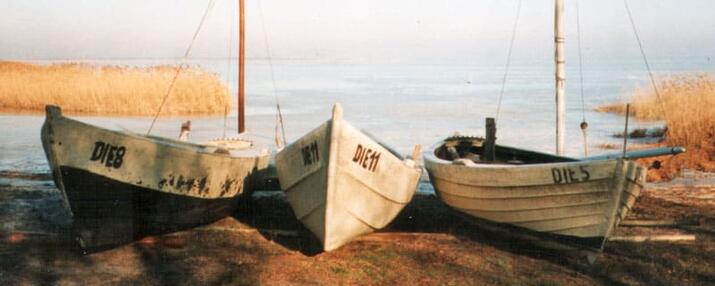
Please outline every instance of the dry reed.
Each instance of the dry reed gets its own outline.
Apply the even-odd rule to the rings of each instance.
[[[18,62],[0,61],[0,111],[13,112],[42,112],[46,104],[60,105],[67,113],[82,114],[94,114],[155,115],[176,72],[177,67],[167,66],[140,67],[102,66],[74,63],[39,65]],[[222,114],[230,104],[227,88],[217,75],[195,68],[184,68],[178,77],[174,87],[160,115],[199,114]]]
[[[667,128],[666,143],[689,146],[702,146],[702,144],[712,144],[711,140],[715,134],[715,76],[706,74],[698,74],[694,75],[683,75],[670,77],[659,80],[657,84],[659,89],[660,101],[650,85],[638,87],[630,99],[631,105],[631,114],[637,118],[665,120]],[[599,111],[625,113],[625,104],[612,104],[597,108]]]
[[[671,165],[661,177],[671,177],[676,172],[683,168],[689,168],[704,171],[715,171],[715,76],[711,74],[689,74],[669,77],[658,80],[660,101],[650,85],[638,87],[629,100],[631,104],[631,114],[638,118],[664,120],[667,128],[663,144],[685,146],[688,150],[687,154],[676,156],[671,160]],[[625,103],[601,106],[596,110],[606,112],[625,113]]]

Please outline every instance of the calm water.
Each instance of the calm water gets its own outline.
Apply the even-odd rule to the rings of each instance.
[[[332,104],[339,101],[343,106],[345,118],[358,128],[367,130],[402,153],[409,153],[414,143],[429,147],[438,140],[457,131],[467,134],[483,135],[485,116],[495,116],[502,75],[502,65],[484,66],[472,64],[321,64],[290,62],[274,63],[275,88],[266,62],[252,61],[247,65],[247,126],[252,137],[259,141],[271,142],[275,131],[275,95],[281,103],[288,141],[296,139],[329,118]],[[550,62],[513,63],[506,88],[498,123],[498,143],[548,152],[554,151],[554,113],[553,68]],[[618,101],[636,86],[646,83],[646,73],[641,62],[604,63],[589,66],[584,75],[586,118],[589,123],[589,148],[593,154],[608,152],[594,146],[603,143],[620,144],[621,140],[612,138],[612,134],[623,130],[623,117],[589,111],[602,104]],[[38,135],[45,116],[0,114],[0,128],[6,135],[0,137],[0,170],[16,170],[32,172],[49,172]],[[567,69],[567,154],[582,157],[583,144],[579,124],[583,116],[576,69]],[[222,117],[176,117],[159,119],[152,134],[173,137],[177,136],[181,120],[192,119],[192,140],[200,141],[222,136],[225,122]],[[152,119],[145,117],[115,117],[111,118],[74,116],[79,120],[111,128],[145,133]],[[710,62],[700,59],[660,61],[652,62],[657,74],[715,70]],[[235,69],[224,61],[198,61],[193,63],[229,79],[230,86],[235,89]],[[229,119],[228,134],[236,134],[235,110]],[[659,122],[634,121],[632,128],[654,126]],[[133,65],[155,64],[159,62],[142,61],[123,63]]]

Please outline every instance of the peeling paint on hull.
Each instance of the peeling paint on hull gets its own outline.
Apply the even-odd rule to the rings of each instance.
[[[88,249],[102,248],[129,242],[148,235],[158,234],[185,229],[198,225],[209,223],[230,215],[235,209],[237,202],[236,198],[212,199],[202,199],[168,193],[124,183],[72,167],[61,166],[60,171],[64,180],[65,191],[73,213],[73,228],[77,233],[83,248]]]
[[[239,148],[226,149],[157,137],[104,129],[64,117],[58,107],[48,106],[46,119],[41,134],[43,146],[57,187],[63,192],[65,207],[73,216],[74,224],[84,248],[95,248],[127,242],[147,234],[211,222],[230,214],[238,198],[253,191],[253,187],[267,170],[270,154],[247,142]]]

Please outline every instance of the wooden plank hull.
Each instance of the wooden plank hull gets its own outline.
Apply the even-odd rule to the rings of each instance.
[[[336,249],[356,237],[384,227],[396,217],[413,196],[421,174],[420,170],[399,158],[342,119],[340,106],[336,105],[332,119],[307,134],[277,154],[276,165],[280,183],[296,216],[322,243],[325,251]]]
[[[162,192],[147,188],[129,184],[108,178],[77,168],[60,166],[67,197],[72,209],[74,231],[80,235],[82,247],[88,249],[108,247],[113,245],[131,241],[148,235],[165,233],[215,221],[231,214],[235,209],[237,200],[233,198],[213,199],[202,199]],[[101,190],[97,190],[97,186],[101,186]]]
[[[557,162],[534,164],[473,164],[461,165],[437,157],[435,152],[425,154],[425,165],[438,197],[449,206],[467,215],[488,221],[514,226],[533,231],[565,236],[604,241],[632,207],[645,181],[645,170],[631,161],[621,160],[582,161]]]
[[[73,217],[73,227],[77,230],[81,245],[87,249],[102,248],[127,242],[143,236],[181,229],[211,222],[226,216],[235,210],[236,202],[241,195],[251,191],[255,180],[268,166],[269,153],[252,147],[231,150],[161,138],[108,130],[79,122],[62,116],[59,108],[48,106],[48,114],[42,129],[42,142],[57,187],[63,192],[65,205]]]

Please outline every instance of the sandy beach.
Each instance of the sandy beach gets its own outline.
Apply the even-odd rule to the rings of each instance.
[[[669,183],[649,184],[628,219],[688,221],[685,225],[674,227],[619,227],[615,236],[652,235],[694,235],[697,240],[674,242],[634,242],[610,241],[592,266],[582,257],[569,251],[550,249],[479,228],[446,207],[433,195],[419,194],[387,229],[360,238],[332,252],[319,252],[319,242],[295,219],[281,192],[258,193],[232,217],[198,228],[152,237],[104,251],[84,254],[72,239],[70,218],[62,205],[61,193],[55,188],[49,175],[4,171],[0,175],[0,285],[53,284],[159,284],[182,285],[207,284],[324,284],[391,284],[406,285],[425,284],[476,285],[483,284],[506,285],[521,284],[532,285],[555,284],[601,285],[703,285],[715,282],[715,231],[715,175],[691,172]]]

